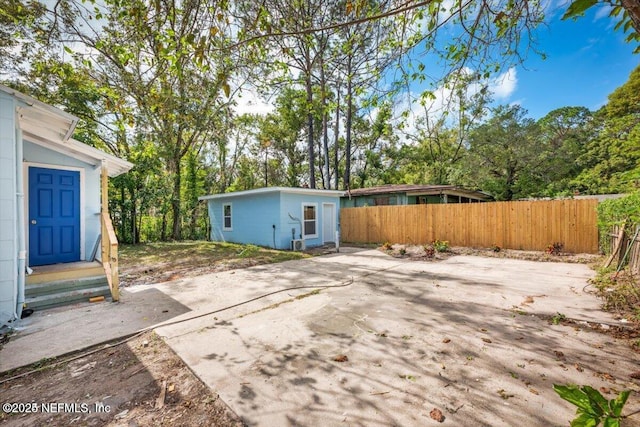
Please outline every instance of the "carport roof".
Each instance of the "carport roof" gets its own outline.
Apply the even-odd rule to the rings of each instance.
[[[105,162],[109,176],[113,177],[129,171],[133,167],[132,163],[124,160],[71,138],[79,119],[73,115],[6,86],[0,84],[0,91],[4,92],[22,102],[17,108],[18,122],[24,138],[33,143],[77,159],[94,166],[100,166],[103,160]]]

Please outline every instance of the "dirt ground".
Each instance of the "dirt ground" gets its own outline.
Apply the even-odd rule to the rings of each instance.
[[[90,354],[75,355],[72,360],[44,361],[21,370],[0,374],[0,393],[3,409],[0,413],[0,425],[15,426],[47,425],[52,426],[154,426],[158,425],[203,426],[242,426],[242,422],[215,393],[203,385],[200,381],[163,341],[151,332],[133,338],[123,344],[103,346]],[[173,261],[162,259],[136,260],[138,254],[132,253],[123,263],[122,274],[129,283],[148,283],[204,273],[201,263],[193,256],[192,248],[187,247],[181,252],[172,253]],[[425,253],[423,246],[396,246],[381,249],[394,256],[425,261],[436,261],[458,254],[469,254],[487,256],[510,257],[529,260],[592,263],[598,260],[597,256],[564,254],[554,255],[538,252],[478,250],[452,247],[449,252],[436,252],[431,256]],[[218,271],[252,266],[254,261],[246,260],[247,264],[226,260],[209,264],[206,271]],[[330,252],[332,248],[315,249],[312,255]],[[3,407],[8,403],[16,403],[12,406]],[[638,337],[634,334],[627,338]]]
[[[94,353],[51,366],[44,360],[40,366],[34,366],[0,376],[0,392],[3,409],[0,413],[0,425],[15,426],[191,426],[242,426],[243,424],[214,393],[203,385],[200,381],[163,341],[152,332],[147,332],[123,344],[107,348],[101,347]],[[35,369],[40,371],[21,377],[10,379]],[[10,403],[20,404],[6,407]]]

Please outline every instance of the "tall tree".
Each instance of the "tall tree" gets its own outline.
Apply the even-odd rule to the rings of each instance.
[[[485,123],[479,126],[469,135],[469,176],[474,177],[474,182],[477,186],[490,193],[498,200],[511,200],[515,198],[528,196],[531,191],[531,180],[532,172],[542,164],[541,147],[538,141],[538,129],[535,121],[526,117],[527,111],[519,106],[498,106],[492,110],[493,116]]]
[[[578,191],[587,193],[624,192],[637,188],[640,184],[640,66],[632,71],[627,82],[618,88],[609,96],[608,103],[597,113],[597,117],[601,122],[597,136],[590,141],[586,148],[586,152],[579,160],[584,166],[583,170],[573,183]]]

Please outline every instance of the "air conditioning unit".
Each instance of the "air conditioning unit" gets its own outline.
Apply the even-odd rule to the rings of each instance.
[[[302,251],[306,249],[305,242],[303,239],[295,239],[291,241],[291,250],[296,251]]]

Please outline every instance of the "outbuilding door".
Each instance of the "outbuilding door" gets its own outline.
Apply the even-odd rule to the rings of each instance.
[[[322,231],[323,243],[331,242],[335,242],[336,225],[335,208],[335,204],[331,203],[323,203],[322,205],[323,213],[322,211],[323,224]]]
[[[60,263],[80,261],[80,173],[76,171],[63,170],[34,167],[29,167],[29,265],[33,266]]]

